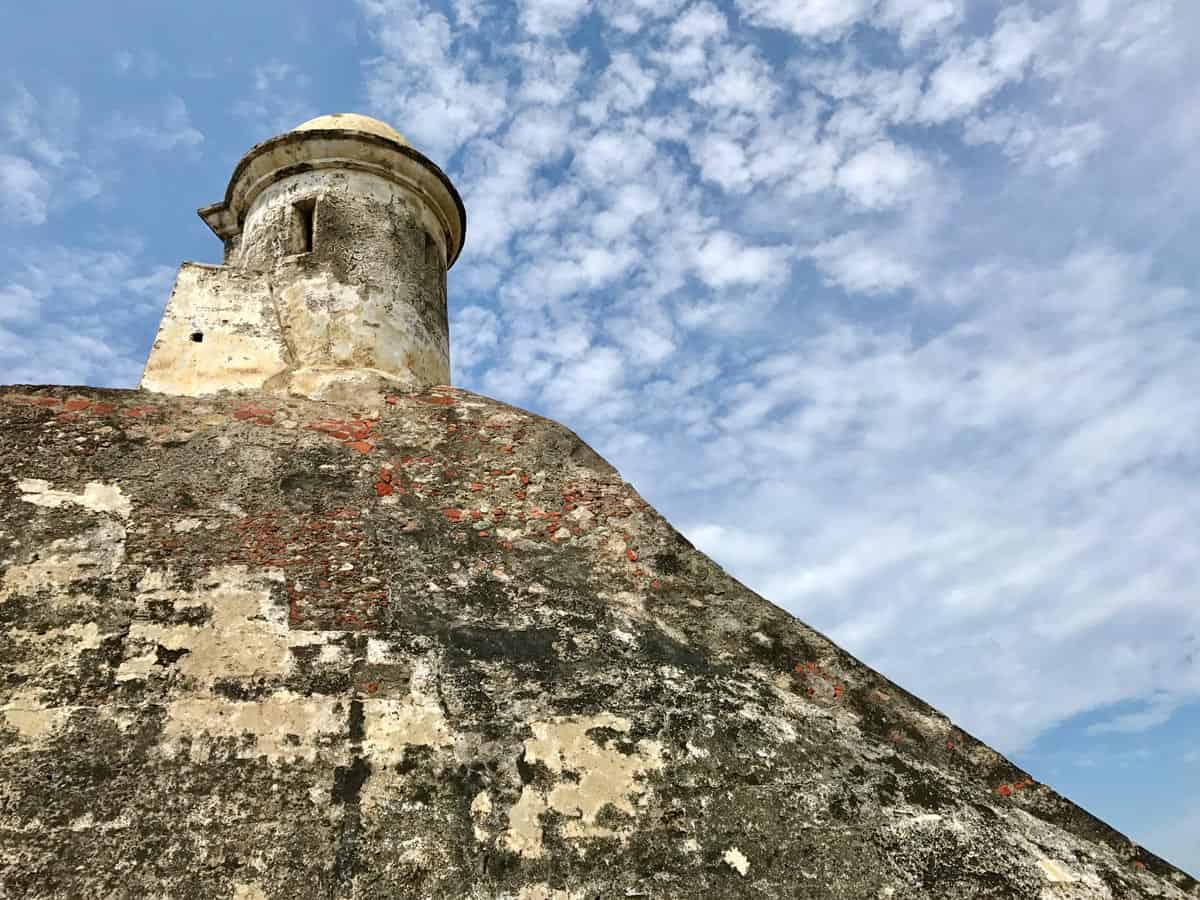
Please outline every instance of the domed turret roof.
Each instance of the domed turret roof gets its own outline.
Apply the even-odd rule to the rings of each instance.
[[[368,116],[354,113],[334,113],[320,116],[307,121],[296,127],[293,131],[302,131],[332,129],[351,130],[376,135],[406,146],[412,146],[401,134],[385,122]]]

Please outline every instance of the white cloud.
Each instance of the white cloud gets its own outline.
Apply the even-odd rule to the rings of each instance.
[[[831,40],[842,36],[849,28],[866,19],[872,14],[877,0],[737,0],[737,6],[742,16],[755,25],[789,31],[803,37]]]
[[[649,50],[649,57],[668,72],[673,80],[683,82],[693,81],[706,76],[710,49],[719,45],[728,32],[728,22],[723,12],[707,0],[687,8],[670,26],[665,47]]]
[[[1030,62],[1059,26],[1059,20],[1050,16],[1036,21],[1023,3],[1004,9],[997,17],[995,29],[989,39],[973,41],[954,52],[930,74],[927,91],[923,99],[920,114],[922,120],[938,123],[965,116],[1005,85],[1022,79]]]
[[[308,98],[312,81],[308,75],[291,64],[276,59],[255,66],[251,72],[251,92],[234,103],[234,114],[252,123],[263,139],[285,132],[319,114]]]
[[[134,117],[124,112],[118,112],[103,129],[103,134],[108,140],[133,143],[151,150],[163,152],[182,147],[194,147],[204,141],[204,135],[192,125],[189,112],[184,101],[176,96],[170,96],[163,102],[161,115],[155,122]]]
[[[137,382],[150,342],[139,343],[137,324],[159,313],[166,298],[170,269],[144,263],[136,252],[119,250],[97,251],[86,247],[52,246],[8,250],[6,274],[0,281],[0,383],[98,384],[129,387]]]
[[[901,47],[910,48],[922,41],[946,36],[963,18],[963,0],[882,0],[876,20],[878,25],[896,30],[899,34]]]
[[[684,529],[690,540],[702,551],[725,560],[728,565],[740,568],[770,564],[777,558],[782,549],[777,541],[766,539],[758,532],[738,529],[715,523],[689,525]]]
[[[494,71],[470,66],[474,55],[452,56],[452,31],[446,17],[417,0],[359,0],[373,35],[385,54],[369,63],[371,76],[367,85],[371,105],[382,118],[398,123],[400,129],[421,151],[443,159],[468,140],[491,133],[507,116],[507,90],[504,78]]]
[[[554,377],[547,382],[543,392],[546,402],[564,414],[578,415],[586,410],[592,416],[606,417],[623,409],[626,401],[623,391],[624,376],[627,369],[624,357],[612,347],[597,346],[576,355],[559,367]]]
[[[465,370],[477,368],[487,361],[498,341],[499,323],[497,316],[490,310],[472,305],[457,311],[451,322],[451,330],[455,337],[452,360],[456,369]]]
[[[1146,703],[1143,709],[1133,712],[1122,714],[1105,721],[1091,725],[1086,729],[1089,735],[1118,733],[1129,734],[1141,733],[1168,722],[1183,702],[1183,698],[1161,693]]]
[[[652,21],[663,19],[676,13],[688,0],[601,0],[597,5],[599,11],[613,27],[627,33],[635,33]]]
[[[784,248],[746,245],[734,233],[718,231],[705,237],[702,243],[695,249],[693,258],[697,276],[708,286],[714,288],[723,288],[735,285],[755,285],[778,282],[786,278],[788,271],[788,253]]]
[[[882,209],[900,205],[911,199],[917,186],[927,175],[929,167],[912,149],[884,139],[855,154],[841,165],[836,174],[836,184],[854,203],[869,209]]]
[[[810,254],[831,281],[851,293],[873,294],[893,292],[912,285],[918,277],[918,270],[910,261],[881,241],[872,241],[863,231],[843,234],[818,244]]]
[[[13,87],[4,109],[3,118],[6,139],[36,163],[59,169],[69,162],[74,162],[76,157],[73,147],[81,108],[79,97],[75,92],[62,87],[49,89],[42,97],[36,97],[22,85],[18,84]]]
[[[81,105],[76,92],[63,87],[51,87],[36,97],[20,83],[10,85],[0,105],[0,221],[12,224],[40,225],[48,221],[55,209],[77,201],[91,199],[100,193],[104,182],[92,167],[90,156],[81,156],[77,149]]]
[[[1010,158],[1029,166],[1050,169],[1071,169],[1083,163],[1101,148],[1107,135],[1104,127],[1096,121],[1086,121],[1060,126],[1047,124],[1032,118],[1001,113],[985,117],[972,117],[964,122],[963,134],[965,142],[972,145],[995,144]]]
[[[703,106],[724,112],[743,112],[758,117],[768,114],[774,106],[778,92],[770,69],[752,48],[743,48],[720,55],[714,66],[712,74],[701,84],[693,88],[689,94],[692,99]]]
[[[28,287],[18,284],[14,284],[0,289],[0,322],[9,321],[33,321],[40,310],[38,299]]]
[[[565,32],[569,32],[591,6],[591,0],[518,0],[520,22],[530,34],[541,37],[550,37],[563,36]]]
[[[611,240],[628,234],[640,220],[653,214],[659,210],[661,202],[657,194],[643,184],[633,183],[619,188],[612,197],[610,204],[595,215],[591,222],[592,230],[599,239]]]
[[[643,67],[635,57],[625,51],[614,54],[601,80],[601,84],[594,98],[580,105],[581,113],[595,124],[602,123],[613,112],[627,114],[642,107],[650,97],[656,85],[653,71]]]
[[[11,223],[43,224],[46,220],[51,190],[49,180],[26,159],[0,153],[0,220]]]
[[[489,16],[495,14],[494,4],[488,0],[453,0],[453,7],[455,19],[458,24],[471,29],[478,29],[481,24]]]
[[[586,140],[576,151],[575,168],[593,184],[599,186],[615,186],[625,183],[643,173],[655,158],[655,145],[642,135],[612,131],[605,131],[596,134]]]

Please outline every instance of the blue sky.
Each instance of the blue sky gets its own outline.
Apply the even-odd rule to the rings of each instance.
[[[581,433],[675,524],[732,572],[1151,850],[1200,874],[1200,612],[1195,524],[1200,518],[1200,321],[1195,244],[1200,228],[1200,64],[1186,52],[1200,37],[1200,7],[1182,0],[724,0],[396,0],[175,4],[128,2],[25,5],[8,13],[0,45],[0,382],[135,384],[179,260],[218,261],[220,248],[193,211],[220,198],[234,163],[249,146],[322,112],[363,111],[387,119],[451,174],[468,206],[467,248],[449,278],[455,383],[562,420]]]

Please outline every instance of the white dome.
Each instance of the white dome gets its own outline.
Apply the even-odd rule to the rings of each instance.
[[[293,131],[336,129],[357,131],[382,137],[405,146],[412,146],[401,134],[389,125],[375,118],[355,113],[336,113],[316,117],[297,126]]]

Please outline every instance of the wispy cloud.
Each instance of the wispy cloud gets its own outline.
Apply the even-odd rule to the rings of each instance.
[[[1165,692],[1161,692],[1142,704],[1143,708],[1133,712],[1125,713],[1087,727],[1087,733],[1091,735],[1108,734],[1134,734],[1146,731],[1168,722],[1176,711],[1184,702],[1182,698]]]
[[[160,111],[152,117],[136,117],[124,112],[117,112],[103,129],[103,134],[107,139],[117,142],[135,143],[149,149],[162,152],[180,148],[194,148],[204,140],[203,134],[193,126],[187,106],[179,96],[168,96],[161,105]]]
[[[0,224],[21,225],[43,225],[54,207],[93,198],[101,191],[101,181],[89,163],[78,152],[81,107],[79,97],[74,91],[60,87],[37,97],[21,83],[11,83],[0,94]]]
[[[134,337],[136,323],[160,312],[175,270],[143,261],[139,246],[105,250],[54,245],[35,248],[10,249],[2,259],[4,275],[0,279],[0,372],[5,383],[93,384],[123,386],[137,382],[147,349]]]
[[[233,114],[248,121],[261,132],[262,139],[286,131],[319,114],[309,98],[311,94],[311,77],[292,64],[275,60],[254,66],[249,93],[234,103]]]
[[[28,160],[22,157],[0,154],[0,219],[13,223],[43,224],[46,219],[51,189],[49,179],[44,175]]]

